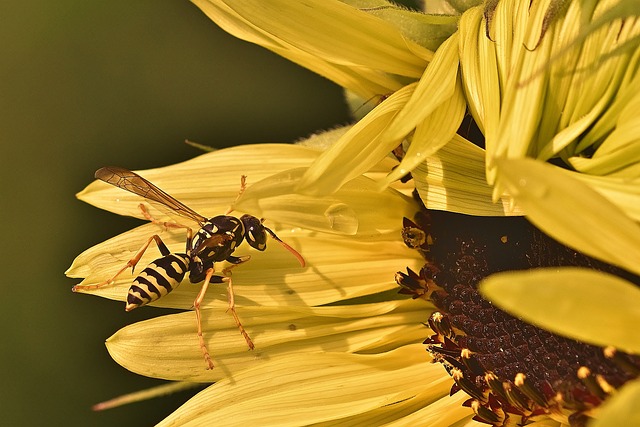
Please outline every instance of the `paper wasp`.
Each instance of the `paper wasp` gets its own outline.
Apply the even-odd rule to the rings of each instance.
[[[263,220],[246,214],[238,218],[228,215],[233,209],[233,204],[224,215],[207,218],[197,213],[150,182],[133,172],[119,167],[104,167],[95,172],[96,178],[165,206],[177,214],[198,223],[201,227],[194,236],[191,227],[172,222],[164,222],[154,219],[141,203],[140,208],[148,220],[168,228],[186,228],[186,247],[184,253],[172,253],[157,234],[150,237],[133,258],[110,279],[96,285],[76,285],[72,291],[96,289],[113,284],[118,277],[129,268],[133,270],[151,243],[155,242],[162,256],[151,263],[134,279],[127,295],[126,311],[130,311],[160,298],[175,289],[189,272],[189,282],[194,283],[204,282],[193,304],[197,320],[197,337],[209,370],[214,366],[203,338],[200,307],[209,284],[227,282],[228,287],[229,311],[234,319],[249,348],[253,349],[254,345],[241,323],[234,308],[234,298],[231,278],[227,274],[230,269],[249,260],[249,255],[236,257],[232,255],[238,246],[245,240],[252,247],[260,251],[265,251],[268,234],[292,253],[304,268],[305,262],[300,254],[276,236],[274,232],[262,224]],[[233,264],[222,271],[223,275],[215,275],[214,263],[226,261]],[[246,186],[246,177],[242,175],[240,191],[236,200],[241,196]]]

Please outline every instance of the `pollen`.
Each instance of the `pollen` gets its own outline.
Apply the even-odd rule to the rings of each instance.
[[[628,355],[611,348],[602,348],[559,336],[526,323],[495,307],[477,292],[477,285],[486,276],[501,271],[557,266],[581,266],[619,275],[639,285],[639,278],[570,249],[551,239],[522,218],[499,218],[473,217],[438,211],[421,212],[416,221],[404,220],[407,247],[417,248],[427,261],[420,271],[397,272],[396,280],[401,287],[400,292],[432,301],[437,309],[427,321],[434,334],[426,339],[425,344],[435,363],[441,363],[455,381],[451,394],[462,391],[471,397],[464,404],[475,411],[475,420],[494,426],[525,425],[543,415],[561,417],[572,425],[584,425],[594,409],[626,382],[637,377],[640,371],[640,357]],[[431,237],[427,247],[423,244],[418,246],[412,237],[419,234]]]

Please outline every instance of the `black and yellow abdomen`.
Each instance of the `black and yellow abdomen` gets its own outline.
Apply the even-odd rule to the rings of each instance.
[[[158,299],[172,291],[180,284],[189,268],[190,258],[185,254],[177,253],[171,253],[156,260],[147,266],[134,280],[128,292],[127,299],[126,311],[130,311],[136,308],[147,304]]]

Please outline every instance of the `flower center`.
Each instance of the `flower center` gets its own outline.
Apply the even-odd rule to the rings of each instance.
[[[407,245],[420,251],[427,261],[419,273],[411,271],[397,273],[396,280],[402,288],[400,292],[432,301],[438,310],[431,315],[428,322],[434,334],[424,341],[434,361],[442,364],[455,381],[451,394],[463,390],[472,397],[465,404],[473,408],[476,414],[475,420],[498,426],[507,425],[509,417],[518,417],[518,422],[525,424],[539,415],[559,417],[576,425],[585,424],[591,410],[599,406],[608,395],[640,373],[640,357],[602,348],[559,336],[531,325],[502,311],[483,299],[477,290],[478,283],[487,276],[500,271],[559,266],[580,266],[619,275],[639,285],[640,279],[612,266],[593,259],[562,245],[539,231],[523,218],[494,218],[465,216],[446,212],[429,211],[418,213],[415,222],[405,218],[403,234]]]

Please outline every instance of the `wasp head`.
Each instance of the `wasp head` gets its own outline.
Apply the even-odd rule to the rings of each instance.
[[[266,248],[267,233],[266,228],[262,223],[264,221],[251,215],[245,214],[240,219],[243,224],[245,229],[244,236],[249,245],[257,250],[264,251]]]

